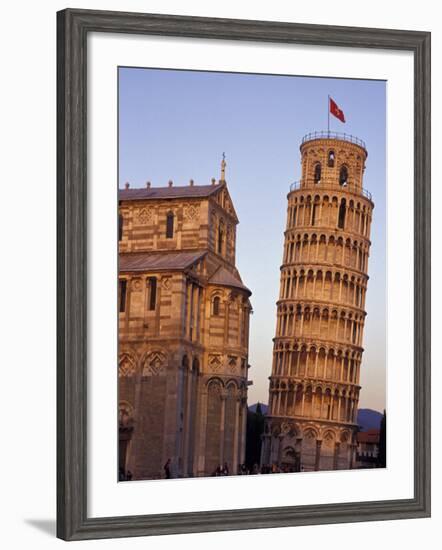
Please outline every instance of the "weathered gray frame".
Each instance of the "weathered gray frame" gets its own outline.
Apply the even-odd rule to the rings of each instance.
[[[291,526],[315,524],[426,517],[430,515],[430,33],[422,32],[255,21],[67,9],[57,14],[57,39],[58,53],[57,76],[58,92],[57,115],[58,130],[57,151],[57,230],[58,262],[57,297],[58,301],[57,342],[58,381],[57,386],[57,536],[66,540],[135,536]],[[86,432],[87,372],[87,135],[86,118],[87,96],[87,34],[93,32],[130,33],[185,37],[403,50],[414,52],[415,171],[414,176],[415,230],[414,249],[415,317],[414,324],[415,440],[414,498],[403,500],[231,510],[115,517],[87,518],[87,436]]]

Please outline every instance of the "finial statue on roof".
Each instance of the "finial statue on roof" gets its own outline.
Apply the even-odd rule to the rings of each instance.
[[[222,153],[221,170],[221,174],[220,181],[224,182],[225,180],[225,171],[226,165],[225,156],[225,152]]]

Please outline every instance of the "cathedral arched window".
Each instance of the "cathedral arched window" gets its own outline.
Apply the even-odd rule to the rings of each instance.
[[[218,231],[218,244],[217,251],[220,255],[221,254],[223,253],[224,241],[224,225],[222,222],[219,224]]]
[[[342,187],[343,186],[347,185],[348,181],[348,171],[347,166],[343,165],[342,164],[339,175],[339,183]]]
[[[335,154],[333,150],[330,150],[328,153],[328,167],[334,167],[335,163]]]
[[[126,304],[127,284],[127,280],[123,279],[122,278],[119,282],[119,312],[121,313],[125,312],[126,308]]]
[[[338,222],[338,226],[340,229],[344,229],[345,224],[346,210],[346,200],[344,197],[341,201],[339,209]]]
[[[173,212],[168,212],[166,218],[166,238],[173,238],[174,234],[174,216]]]
[[[157,296],[157,281],[156,277],[149,277],[148,280],[148,309],[152,311],[156,310]]]
[[[316,184],[320,182],[321,178],[321,164],[319,163],[317,163],[314,168],[314,183]]]
[[[212,308],[212,312],[214,316],[219,316],[220,314],[220,297],[216,296],[213,300]]]
[[[120,241],[122,240],[123,232],[123,216],[120,214],[119,213],[118,220],[118,240]]]

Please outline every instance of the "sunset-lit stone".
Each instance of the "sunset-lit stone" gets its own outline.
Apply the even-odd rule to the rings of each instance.
[[[353,138],[327,134],[323,136],[310,136],[301,144],[302,180],[292,185],[289,194],[279,299],[277,303],[277,322],[269,391],[269,408],[261,453],[261,463],[295,471],[346,469],[353,467],[362,352],[368,263],[373,202],[370,195],[362,186],[367,152],[363,143]]]
[[[134,479],[153,479],[165,476],[164,464],[170,459],[171,477],[211,475],[219,465],[227,463],[230,473],[236,473],[238,464],[244,462],[247,409],[247,388],[250,292],[242,282],[235,263],[237,217],[224,179],[225,163],[223,159],[220,181],[197,186],[192,179],[187,187],[170,183],[163,187],[146,186],[140,189],[126,187],[119,194],[119,466],[126,476],[129,471]]]

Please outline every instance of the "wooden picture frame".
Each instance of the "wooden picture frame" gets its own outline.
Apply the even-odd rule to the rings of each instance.
[[[57,271],[57,360],[58,364],[57,401],[57,536],[66,540],[136,536],[290,526],[425,517],[430,516],[430,33],[422,32],[255,21],[67,9],[57,14],[57,82],[58,88],[57,111],[58,136],[57,145],[57,248],[58,252]],[[411,51],[414,57],[414,212],[415,222],[414,245],[414,314],[414,498],[402,500],[280,507],[115,517],[87,518],[87,222],[87,135],[86,131],[87,69],[87,37],[90,32],[146,34],[167,36],[382,49]]]

